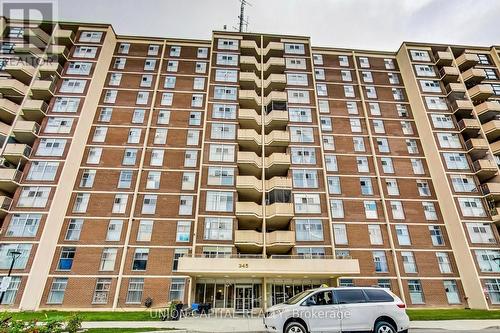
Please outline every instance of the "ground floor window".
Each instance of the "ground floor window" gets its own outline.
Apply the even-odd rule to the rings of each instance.
[[[5,305],[9,305],[14,303],[21,281],[21,277],[13,276],[11,279],[6,291],[5,292],[3,299],[1,304]],[[5,277],[1,278],[0,279],[0,283],[3,278],[7,278]]]
[[[285,302],[290,298],[299,293],[305,290],[321,287],[321,284],[328,284],[328,281],[324,280],[286,280],[282,282],[275,281],[269,284],[267,289],[268,293],[268,305],[273,305]]]
[[[257,281],[252,280],[239,282],[219,280],[209,280],[207,281],[198,281],[195,288],[195,303],[202,304],[209,304],[214,308],[232,308],[239,312],[245,312],[250,311],[254,308],[261,308],[262,290],[262,284]]]
[[[492,304],[500,304],[500,279],[488,279],[486,280],[485,281],[485,288],[488,295]]]
[[[171,284],[169,295],[169,299],[170,301],[177,300],[183,302],[184,296],[185,283],[185,279],[183,278],[173,278]]]

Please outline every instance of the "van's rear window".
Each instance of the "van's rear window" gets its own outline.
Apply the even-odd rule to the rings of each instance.
[[[394,301],[393,297],[385,291],[384,290],[370,289],[363,289],[366,294],[369,302],[390,302]]]

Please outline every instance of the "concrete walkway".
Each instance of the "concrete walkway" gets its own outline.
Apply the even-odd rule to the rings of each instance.
[[[129,322],[125,321],[115,322],[83,322],[83,328],[144,328],[148,327],[155,328],[172,328],[177,329],[181,332],[220,332],[265,332],[264,328],[262,318],[224,318],[201,317],[197,318],[183,318],[179,321],[139,321]],[[450,320],[446,321],[411,321],[411,329],[439,329],[455,331],[470,331],[491,328],[496,328],[500,333],[500,320]]]

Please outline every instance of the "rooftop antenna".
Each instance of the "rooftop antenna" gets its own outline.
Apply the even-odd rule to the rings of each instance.
[[[240,15],[238,16],[239,22],[239,31],[240,33],[243,32],[243,28],[245,25],[245,30],[248,31],[248,15],[246,19],[245,18],[245,6],[248,5],[252,6],[252,4],[246,0],[240,0],[241,5],[240,8]]]

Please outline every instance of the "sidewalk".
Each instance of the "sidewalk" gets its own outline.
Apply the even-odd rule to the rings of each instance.
[[[199,318],[183,318],[179,321],[142,321],[128,322],[124,321],[118,322],[83,322],[83,328],[143,328],[147,327],[158,328],[170,328],[179,329],[179,332],[242,332],[264,332],[265,329],[263,325],[262,318],[213,318],[201,317]],[[437,329],[463,331],[477,330],[489,328],[500,328],[500,320],[450,320],[446,321],[411,321],[411,329]],[[177,331],[170,331],[173,333]]]

